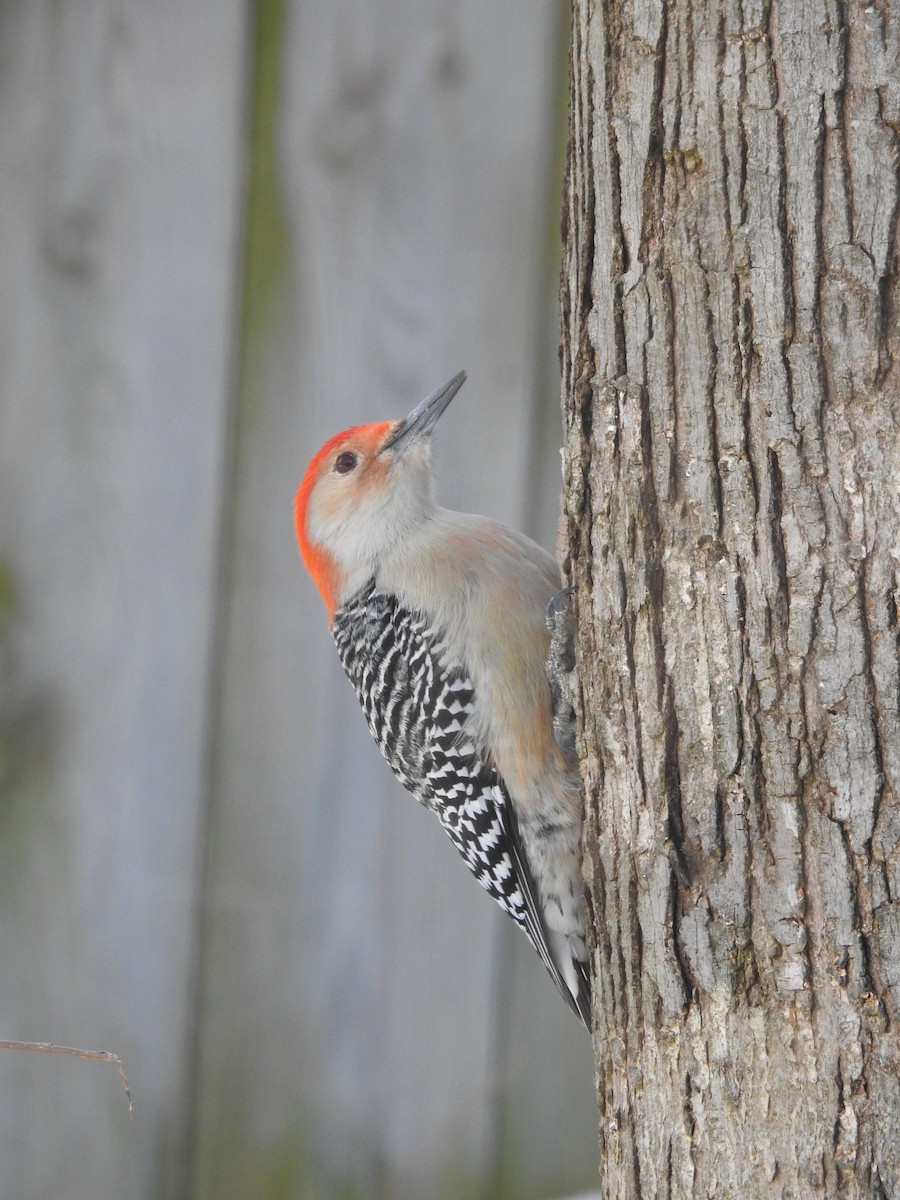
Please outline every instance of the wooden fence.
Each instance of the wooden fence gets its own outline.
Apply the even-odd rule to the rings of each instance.
[[[434,821],[398,789],[370,741],[293,545],[291,498],[307,460],[328,434],[353,422],[397,416],[461,366],[470,376],[435,440],[442,502],[507,519],[553,545],[559,491],[556,282],[565,38],[563,5],[547,0],[378,0],[309,4],[228,0],[34,0],[0,5],[0,1037],[113,1049],[124,1058],[137,1108],[133,1121],[111,1066],[23,1053],[0,1053],[0,1198],[12,1200],[229,1200],[284,1197],[543,1197],[590,1184],[596,1159],[591,1047],[526,944],[475,885]]]

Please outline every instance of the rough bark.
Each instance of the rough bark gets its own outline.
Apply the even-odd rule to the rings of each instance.
[[[897,133],[900,128],[900,2],[574,0],[562,359],[566,436],[567,569],[577,588],[580,751],[586,791],[585,860],[595,972],[595,1038],[604,1196],[900,1196],[900,803],[900,684],[897,611],[900,604],[900,360]]]

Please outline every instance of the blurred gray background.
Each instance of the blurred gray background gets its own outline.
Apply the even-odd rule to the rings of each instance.
[[[591,1185],[597,1157],[590,1040],[563,1004],[532,949],[469,876],[436,822],[398,788],[370,739],[293,543],[292,498],[307,461],[327,436],[351,423],[398,417],[460,367],[470,378],[434,438],[441,502],[507,520],[553,548],[560,487],[556,301],[566,86],[566,15],[563,0],[259,0],[3,0],[0,11],[0,1036],[114,1050],[123,1058],[138,1109],[132,1120],[113,1066],[20,1052],[0,1052],[0,1196],[5,1200],[134,1200],[548,1198]]]

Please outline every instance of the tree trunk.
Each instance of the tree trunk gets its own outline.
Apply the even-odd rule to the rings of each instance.
[[[900,1196],[900,803],[900,683],[897,612],[900,605],[900,367],[897,132],[900,128],[900,1],[575,0],[563,304],[567,570],[577,589],[580,752],[587,799],[584,858],[595,971],[595,1033],[603,1190],[607,1196]]]

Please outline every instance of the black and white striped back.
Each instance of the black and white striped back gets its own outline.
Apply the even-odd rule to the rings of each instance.
[[[468,724],[475,698],[473,684],[464,671],[449,659],[441,629],[432,627],[422,614],[402,608],[396,597],[369,583],[337,610],[331,627],[343,667],[355,690],[371,732],[381,752],[406,789],[425,806],[435,812],[478,882],[524,929],[564,997],[579,1016],[589,1025],[586,968],[580,963],[574,964],[583,987],[574,998],[551,954],[544,919],[519,836],[514,812],[504,783],[482,747],[476,745]]]
[[[466,727],[474,703],[473,683],[459,670],[450,666],[442,650],[440,631],[430,628],[425,618],[402,608],[394,597],[369,585],[336,612],[332,631],[345,672],[351,680],[373,736],[387,762],[408,791],[436,813],[478,881],[520,925],[527,926],[526,903],[508,843],[507,823],[508,799],[495,769],[483,761]]]

